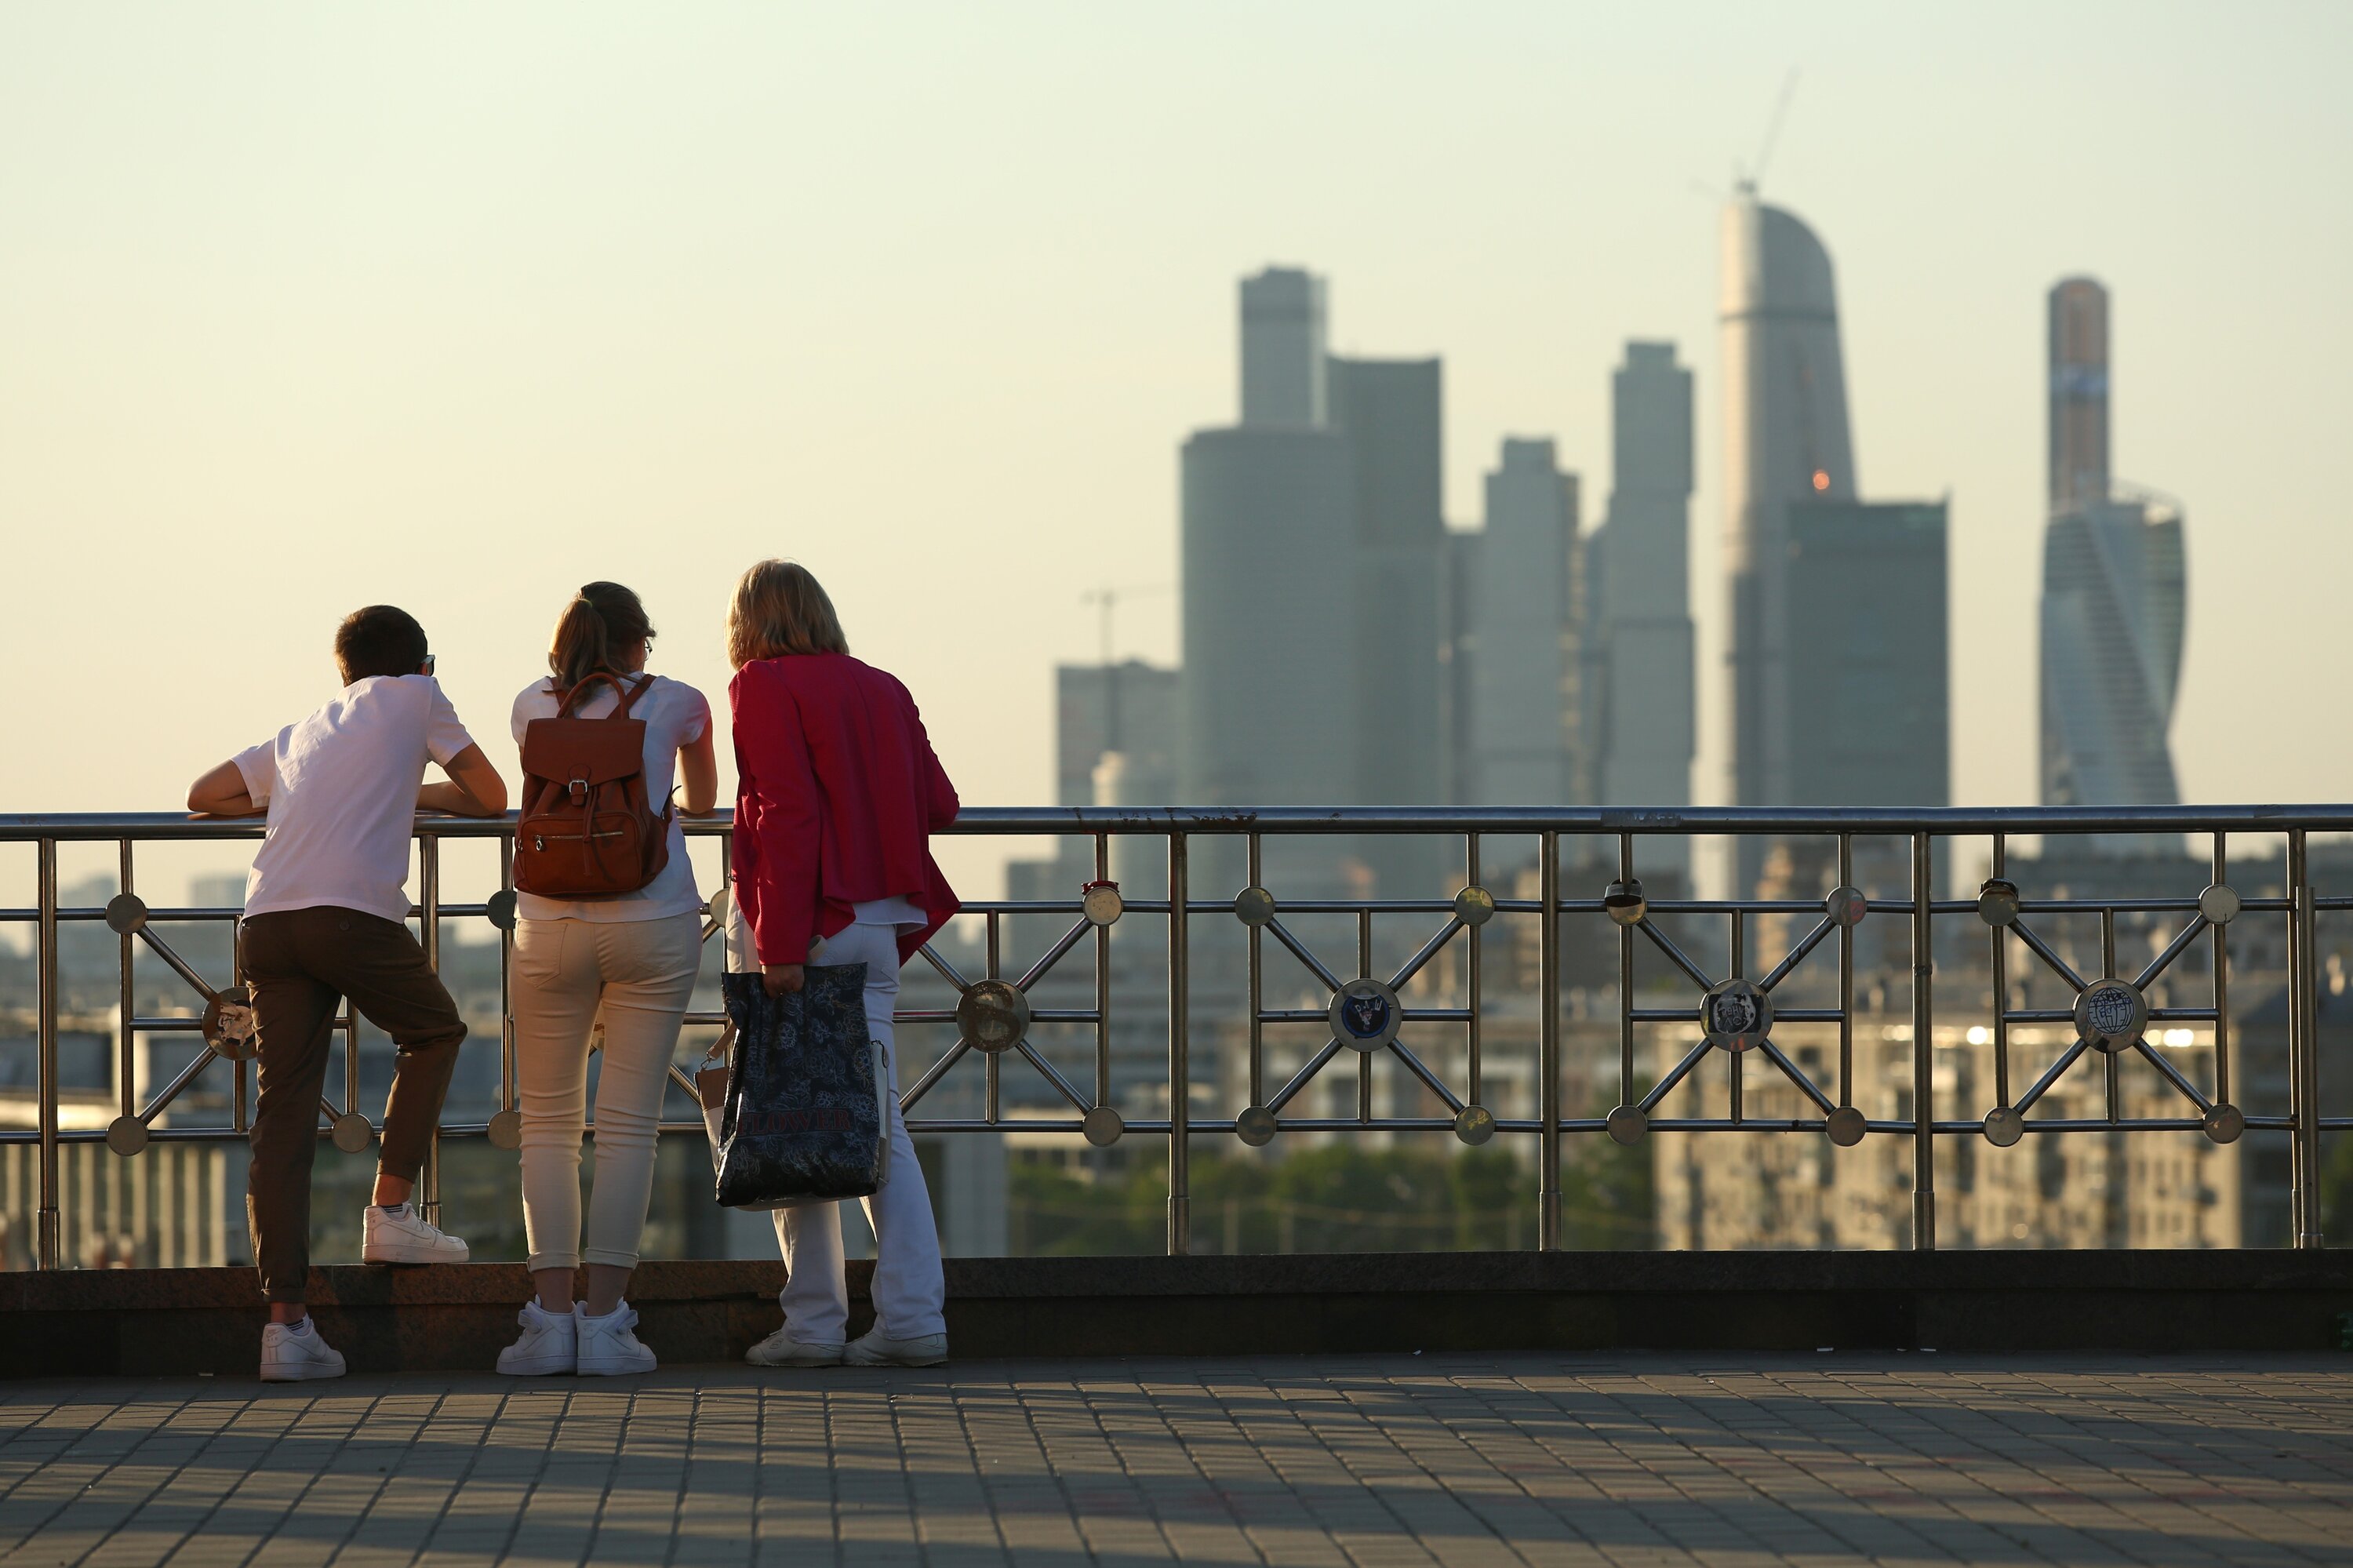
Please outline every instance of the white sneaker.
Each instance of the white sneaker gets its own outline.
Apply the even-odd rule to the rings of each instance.
[[[575,1371],[581,1375],[622,1375],[654,1371],[658,1363],[655,1354],[637,1339],[632,1331],[639,1319],[624,1300],[611,1313],[602,1317],[587,1316],[583,1304],[575,1304],[575,1314],[577,1349]]]
[[[533,1299],[527,1302],[517,1317],[523,1332],[515,1343],[501,1351],[497,1362],[498,1372],[515,1376],[568,1375],[575,1372],[577,1345],[576,1319],[573,1313],[553,1314]]]
[[[804,1341],[791,1338],[788,1326],[781,1327],[751,1349],[744,1357],[748,1363],[757,1366],[818,1368],[837,1366],[842,1363],[845,1346],[839,1341]]]
[[[306,1317],[301,1328],[273,1323],[264,1326],[259,1377],[264,1382],[289,1382],[341,1377],[345,1373],[344,1357],[327,1344]]]
[[[941,1364],[947,1360],[947,1340],[944,1332],[905,1340],[888,1339],[879,1324],[864,1335],[843,1347],[842,1361],[848,1365],[929,1367]]]
[[[464,1263],[470,1254],[467,1242],[448,1234],[417,1215],[412,1204],[405,1202],[395,1212],[373,1203],[367,1206],[364,1216],[363,1258],[364,1263],[412,1265]]]

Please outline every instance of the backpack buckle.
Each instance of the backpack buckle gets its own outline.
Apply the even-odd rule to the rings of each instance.
[[[587,791],[587,784],[585,778],[575,777],[569,782],[569,789],[572,803],[578,805],[585,804]]]

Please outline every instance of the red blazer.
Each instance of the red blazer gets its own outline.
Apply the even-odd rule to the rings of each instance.
[[[929,853],[928,832],[954,821],[959,800],[930,744],[913,700],[897,678],[844,654],[786,655],[744,665],[730,684],[733,743],[739,775],[732,853],[732,874],[763,964],[806,963],[811,943],[849,927],[857,903],[906,896],[929,917],[922,931],[901,931],[902,963],[960,908],[958,900]]]

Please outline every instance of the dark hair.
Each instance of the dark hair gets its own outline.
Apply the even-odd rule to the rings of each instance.
[[[615,650],[655,635],[638,597],[627,587],[606,580],[585,584],[559,618],[549,652],[549,663],[558,690],[567,690],[597,671],[617,673],[611,662]]]
[[[333,650],[347,684],[371,676],[400,676],[417,673],[428,655],[427,634],[417,621],[404,610],[385,604],[361,608],[345,618],[337,630]]]

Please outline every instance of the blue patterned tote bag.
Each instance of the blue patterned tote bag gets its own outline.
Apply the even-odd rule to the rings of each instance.
[[[807,966],[801,991],[771,998],[758,972],[723,974],[723,984],[733,1046],[713,1139],[717,1200],[723,1206],[764,1210],[870,1196],[881,1190],[887,1170],[888,1126],[882,1101],[889,1082],[882,1047],[870,1038],[863,1001],[866,965]]]

